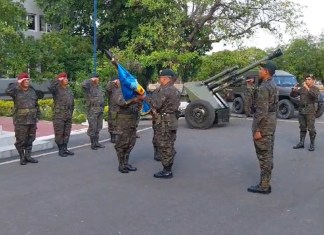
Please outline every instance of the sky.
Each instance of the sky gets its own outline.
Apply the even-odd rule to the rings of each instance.
[[[303,19],[305,26],[311,35],[317,36],[324,32],[324,11],[323,13],[324,7],[324,0],[292,0],[301,5],[305,6],[303,13],[304,16]],[[265,49],[271,47],[275,47],[281,43],[288,43],[291,38],[291,35],[284,35],[283,41],[281,41],[272,35],[266,32],[266,33],[260,30],[254,37],[243,42],[243,46],[249,47],[254,46],[261,49]],[[223,42],[213,45],[213,51],[218,51],[227,49],[231,50],[236,48],[231,45],[224,46]]]

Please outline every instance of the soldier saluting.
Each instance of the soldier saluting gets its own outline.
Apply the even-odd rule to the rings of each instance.
[[[318,88],[314,85],[315,77],[310,74],[305,76],[305,80],[302,87],[294,87],[292,90],[290,95],[293,97],[300,95],[299,116],[300,140],[300,142],[292,148],[297,149],[304,148],[304,143],[306,135],[308,128],[310,139],[310,144],[309,151],[314,151],[315,147],[314,143],[316,135],[315,124],[315,116],[316,110],[315,103],[317,102],[320,92]]]
[[[31,154],[33,143],[36,137],[37,122],[40,117],[40,110],[38,104],[38,96],[36,92],[30,85],[30,79],[28,73],[20,73],[17,78],[17,82],[11,83],[8,86],[5,93],[13,98],[14,106],[14,111],[13,120],[15,128],[15,135],[16,139],[15,146],[19,154],[20,158],[20,164],[25,166],[27,162],[34,163],[38,163],[38,160],[31,157]]]
[[[74,97],[72,92],[68,84],[69,84],[66,72],[61,72],[63,73],[58,74],[56,78],[51,82],[49,89],[53,96],[54,104],[54,109],[53,122],[55,137],[55,141],[59,149],[59,156],[63,157],[67,157],[67,155],[74,155],[74,153],[67,149],[67,144],[68,144],[71,131],[72,123],[72,118],[74,107]]]
[[[120,88],[121,90],[120,84],[120,80],[116,77],[111,80],[113,81],[109,81],[106,86],[106,90],[108,98],[108,108],[109,106],[108,115],[108,130],[110,134],[111,139],[111,143],[116,143],[117,129],[116,124],[117,126],[117,116],[119,108],[119,105],[117,104],[117,100],[120,94]]]
[[[99,148],[103,148],[106,146],[99,144],[99,134],[103,126],[104,97],[104,93],[99,85],[99,74],[92,74],[88,80],[84,81],[82,87],[86,95],[86,99],[87,117],[89,126],[87,133],[90,138],[91,144],[91,149],[96,150]]]

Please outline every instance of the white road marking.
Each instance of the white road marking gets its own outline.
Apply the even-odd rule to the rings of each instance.
[[[32,156],[34,158],[38,158],[44,156],[45,156],[53,154],[58,153],[58,151],[51,151],[53,152],[48,152]],[[0,167],[2,165],[4,165],[20,161],[20,159],[17,159],[13,160],[7,161],[0,163]],[[89,143],[81,145],[80,145],[68,148],[71,149],[76,149],[92,145]],[[147,130],[152,129],[152,127],[146,127],[148,128],[141,129],[136,132],[143,132]],[[106,139],[99,141],[100,143],[105,142],[111,141],[109,137],[108,139]]]

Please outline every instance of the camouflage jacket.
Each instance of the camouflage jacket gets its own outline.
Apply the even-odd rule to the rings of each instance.
[[[134,103],[133,100],[131,100],[125,101],[124,96],[123,98],[122,90],[119,88],[117,88],[115,93],[113,97],[114,102],[116,102],[117,107],[118,105],[118,111],[117,109],[118,114],[125,114],[134,115],[135,118],[137,118],[141,104],[142,103]]]
[[[309,114],[313,113],[313,115],[316,111],[316,104],[318,100],[318,98],[320,94],[319,88],[315,86],[313,86],[308,90],[304,87],[302,87],[295,91],[296,90],[292,90],[290,95],[293,97],[300,95],[300,99],[299,112],[303,114]]]
[[[158,88],[156,92],[152,93],[152,95],[150,96],[145,97],[145,99],[157,113],[161,114],[166,113],[173,113],[177,112],[180,105],[180,92],[172,85],[174,84],[170,82],[164,86],[160,86],[160,88]]]
[[[16,81],[15,83],[11,83],[9,84],[7,89],[6,90],[6,94],[12,97],[14,102],[14,111],[13,118],[14,124],[36,124],[38,119],[40,118],[40,111],[38,103],[38,99],[37,94],[33,87],[30,86],[28,90],[25,91],[20,88],[19,84]]]
[[[54,79],[51,83],[49,89],[53,96],[54,104],[54,118],[59,118],[68,119],[72,118],[72,116],[74,108],[74,97],[72,92],[70,88],[68,87],[64,88],[62,87],[57,79]]]
[[[85,93],[86,99],[86,105],[88,112],[95,113],[102,113],[104,108],[104,93],[99,85],[96,85],[92,83],[90,79],[83,82],[82,87]]]
[[[256,91],[256,96],[254,104],[255,106],[255,112],[253,117],[252,132],[260,131],[262,135],[271,135],[275,133],[277,119],[276,114],[278,99],[278,90],[272,78],[263,81]]]
[[[109,112],[117,112],[119,109],[119,105],[117,103],[118,98],[120,94],[119,93],[121,92],[121,88],[120,87],[116,87],[115,83],[111,81],[109,81],[106,86],[106,90],[108,99]]]
[[[247,85],[245,90],[244,93],[245,96],[253,97],[255,88],[254,89],[254,85]]]

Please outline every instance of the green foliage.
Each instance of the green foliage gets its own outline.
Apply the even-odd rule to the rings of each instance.
[[[240,69],[264,57],[266,54],[265,52],[259,49],[253,48],[248,48],[250,49],[245,49],[233,51],[222,51],[211,54],[213,55],[203,57],[201,66],[195,80],[205,80],[228,68],[238,65]]]
[[[303,79],[303,77],[306,73],[310,73],[315,75],[315,77],[323,78],[324,73],[323,69],[324,61],[324,45],[322,42],[323,38],[316,38],[309,36],[307,37],[293,40],[290,44],[286,47],[284,56],[278,59],[278,68],[288,71],[293,74],[296,75],[299,80]]]
[[[83,113],[74,112],[73,114],[72,121],[73,123],[80,124],[86,121],[86,115]]]
[[[0,116],[5,116],[9,117],[13,115],[13,101],[6,101],[0,100]]]
[[[107,106],[104,107],[104,112],[103,116],[105,121],[109,120],[108,119],[108,115],[109,107]]]
[[[286,30],[299,25],[300,7],[291,0],[261,0],[241,1],[233,0],[225,1],[203,0],[184,0],[180,1],[162,0],[126,0],[112,1],[111,5],[107,6],[104,0],[98,0],[98,36],[99,49],[117,47],[124,51],[130,45],[136,54],[149,54],[153,52],[168,49],[181,53],[187,51],[195,51],[202,55],[211,49],[211,44],[223,40],[234,40],[252,36],[258,28],[266,29],[277,34],[281,32],[276,29],[284,25]],[[93,32],[92,15],[93,1],[83,0],[62,0],[58,1],[36,0],[45,11],[47,20],[54,25],[61,25],[72,34],[85,35],[91,37]]]
[[[18,70],[22,68],[22,62],[26,59],[20,57],[19,53],[23,46],[23,37],[21,32],[26,29],[26,12],[21,3],[19,2],[14,2],[11,0],[0,0],[0,57],[0,77],[4,76],[8,77],[8,73],[16,74]]]

